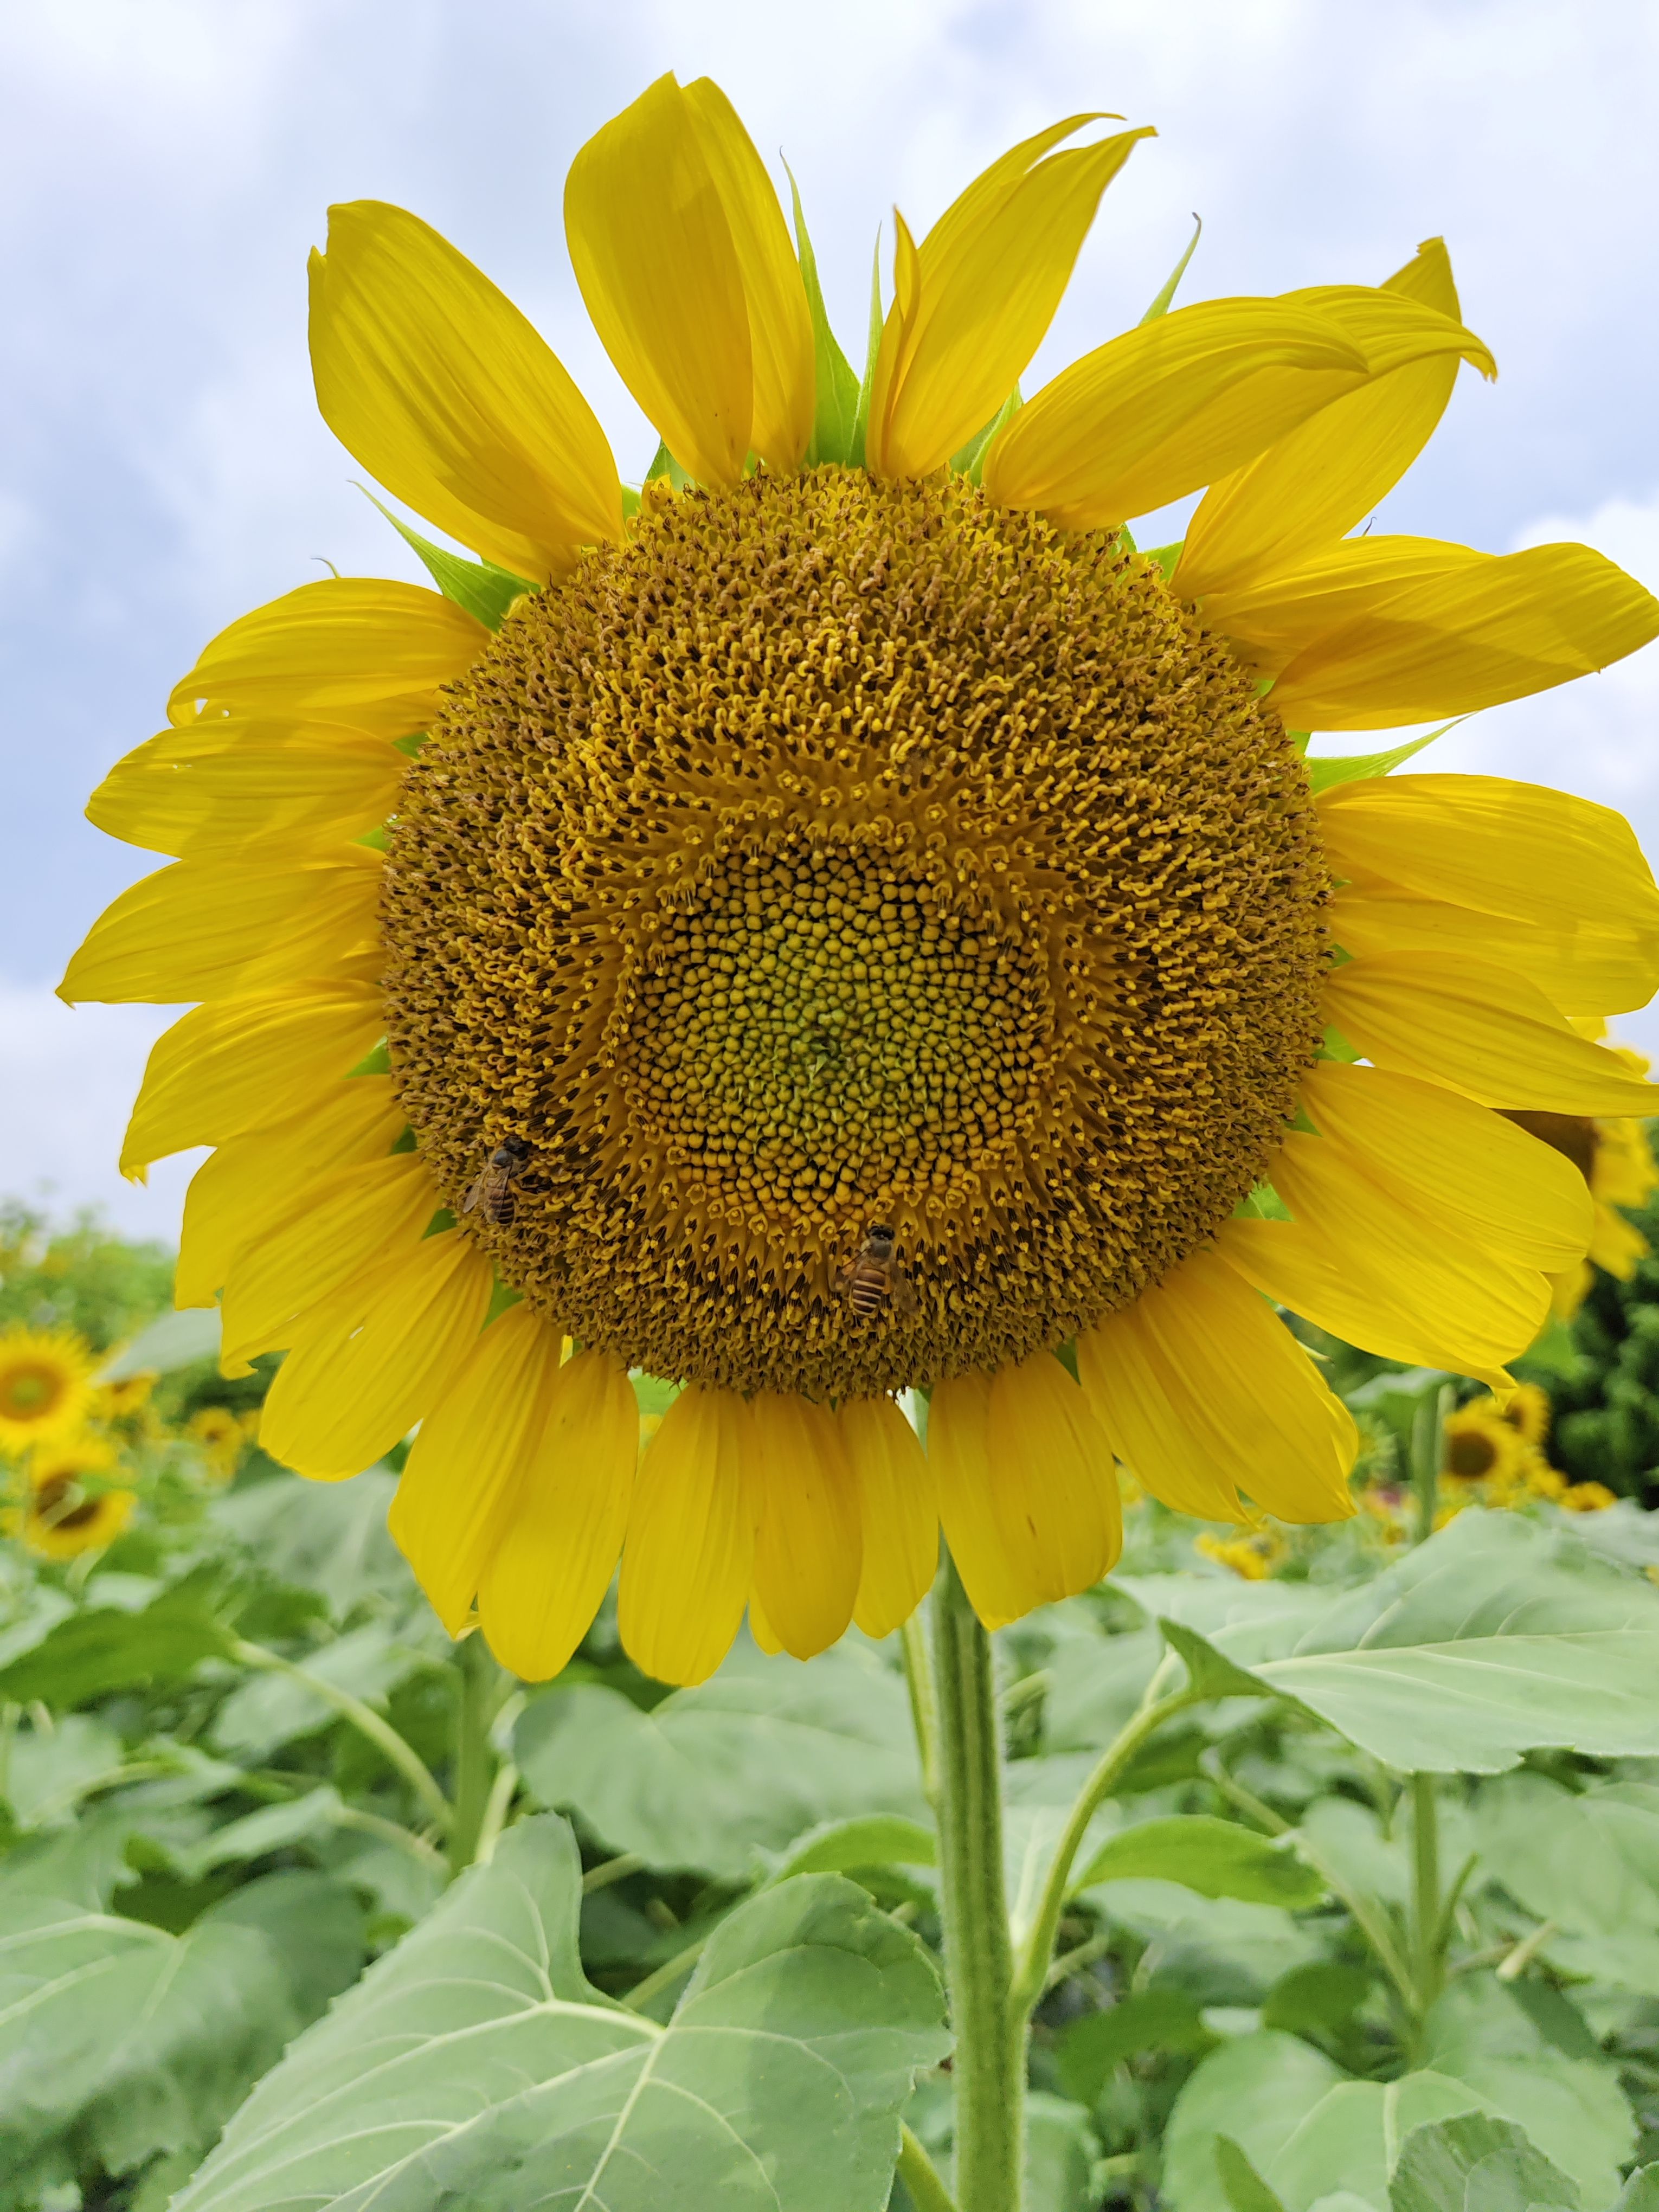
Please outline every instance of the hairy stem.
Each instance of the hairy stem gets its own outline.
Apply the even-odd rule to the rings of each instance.
[[[957,2207],[927,2152],[908,2125],[903,2125],[896,2172],[903,2181],[917,2212],[957,2212]]]
[[[954,1564],[946,1555],[932,1600],[934,1678],[939,1720],[938,1819],[944,1953],[956,2047],[954,2058],[956,2193],[960,2212],[1019,2212],[1023,2183],[1024,2072],[1024,2020],[1012,2002],[1012,1958],[1004,1880],[1000,1734],[990,1639],[970,1606]]]
[[[1418,1404],[1413,1424],[1409,1454],[1410,1471],[1417,1506],[1413,1544],[1423,1542],[1433,1534],[1443,1453],[1443,1424],[1454,1395],[1450,1385],[1442,1385],[1437,1390],[1425,1394]]]
[[[925,1795],[930,1805],[937,1806],[939,1783],[939,1721],[925,1626],[920,1608],[905,1622],[901,1631],[901,1644]]]
[[[1418,1773],[1410,1778],[1413,1808],[1413,1849],[1412,1937],[1417,2039],[1420,2046],[1422,2021],[1444,1986],[1444,1922],[1441,1889],[1437,1806],[1435,1779],[1431,1774]],[[1414,2055],[1414,2063],[1420,2063],[1420,2052]]]

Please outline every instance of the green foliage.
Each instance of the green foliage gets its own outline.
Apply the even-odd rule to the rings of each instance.
[[[1554,1341],[1552,1356],[1520,1362],[1517,1370],[1532,1376],[1549,1389],[1554,1407],[1551,1452],[1559,1465],[1577,1480],[1595,1480],[1651,1508],[1659,1504],[1659,1258],[1641,1259],[1627,1283],[1597,1269],[1590,1291],[1571,1325]],[[1659,1252],[1659,1197],[1642,1210],[1629,1210],[1628,1218]]]
[[[15,1200],[0,1200],[0,1326],[74,1329],[100,1352],[119,1342],[171,1303],[173,1255],[158,1243],[132,1243],[109,1231],[94,1212],[83,1212],[68,1226],[53,1227],[46,1216]]]

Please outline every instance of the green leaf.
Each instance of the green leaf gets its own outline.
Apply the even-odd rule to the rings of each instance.
[[[1196,1577],[1127,1578],[1121,1586],[1144,1607],[1192,1621],[1230,1606],[1233,1622],[1209,1629],[1205,1640],[1254,1687],[1290,1699],[1396,1771],[1497,1773],[1515,1766],[1528,1749],[1559,1747],[1600,1757],[1659,1755],[1659,1589],[1599,1559],[1570,1531],[1552,1532],[1513,1515],[1469,1510],[1384,1574],[1330,1601],[1304,1584],[1300,1596],[1216,1600]]]
[[[1659,2163],[1646,2165],[1631,2173],[1612,2212],[1659,2212]]]
[[[934,1866],[938,1856],[934,1832],[917,1822],[895,1815],[871,1815],[823,1824],[811,1830],[790,1846],[771,1877],[775,1881],[813,1872],[845,1872],[854,1869],[898,1865]]]
[[[12,1738],[4,1764],[5,1795],[19,1828],[58,1825],[72,1818],[78,1800],[97,1784],[109,1779],[121,1770],[125,1757],[120,1737],[101,1720],[91,1715],[68,1714],[50,1729],[20,1729]]]
[[[252,1928],[269,1942],[281,1965],[301,2022],[307,2024],[324,2011],[330,2002],[359,1978],[366,1954],[365,1911],[349,1887],[325,1875],[304,1869],[286,1869],[245,1883],[203,1914],[198,1926],[222,1925]]]
[[[149,1373],[163,1374],[218,1356],[221,1341],[221,1312],[217,1306],[166,1312],[150,1323],[101,1367],[96,1379],[102,1384]]]
[[[1255,1675],[1237,1666],[1207,1638],[1176,1620],[1160,1618],[1158,1625],[1169,1647],[1176,1653],[1186,1667],[1190,1687],[1201,1697],[1217,1699],[1241,1695],[1258,1697],[1265,1693]]]
[[[1389,2172],[1398,2147],[1415,2127],[1473,2109],[1480,2100],[1465,2086],[1430,2071],[1418,2071],[1393,2082],[1344,2081],[1329,2089],[1264,2169],[1270,2182],[1292,2206],[1310,2205],[1324,2195],[1346,2188],[1379,2208],[1387,2204]]]
[[[1046,1663],[1049,1679],[1042,1699],[1043,1748],[1048,1753],[1079,1751],[1097,1754],[1102,1746],[1111,1741],[1133,1715],[1162,1657],[1164,1640],[1153,1627],[1114,1635],[1073,1634],[1058,1644]]]
[[[169,1589],[137,1613],[90,1604],[59,1622],[33,1649],[0,1671],[0,1702],[42,1703],[58,1711],[85,1705],[112,1692],[182,1681],[206,1658],[228,1656],[234,1638],[214,1611],[215,1585],[205,1577],[194,1577]]]
[[[785,162],[791,185],[797,253],[812,325],[816,375],[815,422],[805,459],[807,466],[831,463],[845,465],[850,462],[860,398],[860,381],[836,338],[827,316],[816,261],[794,175]]]
[[[1069,2023],[1060,2033],[1056,2051],[1060,2081],[1068,2096],[1093,2106],[1116,2065],[1146,2051],[1199,2057],[1214,2048],[1218,2039],[1204,2025],[1197,2002],[1185,1990],[1156,1987],[1133,1994],[1109,2008]]]
[[[1351,781],[1385,776],[1457,725],[1455,721],[1396,747],[1375,753],[1353,756],[1304,757],[1310,788],[1315,795]]]
[[[1513,2123],[1483,2114],[1471,2113],[1415,2128],[1403,2146],[1389,2185],[1389,2212],[1462,2212],[1466,2204],[1478,2205],[1479,2212],[1527,2212],[1529,2206],[1565,2207],[1576,2212],[1580,2200],[1577,2187],[1530,2143],[1524,2131]]]
[[[1506,1776],[1481,1791],[1475,1809],[1480,1849],[1505,1888],[1539,1920],[1553,1920],[1569,1936],[1609,1939],[1609,1966],[1615,1966],[1618,1948],[1635,1938],[1659,1939],[1659,1789],[1650,1784],[1608,1784],[1576,1793],[1534,1772]]]
[[[213,1502],[213,1520],[272,1579],[318,1592],[336,1620],[343,1619],[364,1599],[377,1595],[413,1602],[416,1593],[412,1572],[390,1536],[386,1516],[398,1479],[386,1468],[376,1467],[346,1481],[321,1483],[286,1474],[224,1493]]]
[[[220,1866],[244,1864],[334,1830],[344,1808],[338,1794],[331,1785],[323,1784],[293,1799],[267,1805],[217,1827],[196,1844],[172,1854],[184,1880],[198,1882]]]
[[[670,452],[665,441],[659,441],[659,447],[647,472],[646,482],[667,480],[676,491],[684,490],[696,480],[684,470]]]
[[[1022,2212],[1093,2212],[1098,2200],[1091,2185],[1093,2166],[1099,2148],[1088,2112],[1082,2106],[1038,2089],[1027,2094]]]
[[[531,1703],[515,1729],[515,1759],[537,1802],[574,1812],[612,1852],[636,1852],[656,1867],[696,1869],[732,1881],[746,1881],[755,1870],[755,1850],[783,1850],[815,1824],[890,1811],[914,1821],[925,1817],[908,1702],[901,1678],[875,1657],[843,1646],[804,1665],[785,1658],[768,1659],[741,1645],[717,1675],[697,1688],[674,1692],[646,1713],[619,1692],[592,1684],[553,1690]]]
[[[443,594],[490,630],[498,630],[516,599],[536,592],[539,586],[488,562],[473,562],[431,543],[361,486],[371,502],[416,554]]]
[[[1285,2212],[1279,2197],[1262,2180],[1245,2153],[1231,2136],[1218,2134],[1214,2140],[1215,2162],[1221,2185],[1232,2212]]]
[[[338,1710],[322,1695],[289,1673],[274,1672],[255,1674],[228,1698],[215,1717],[211,1735],[215,1747],[252,1765],[263,1761],[281,1747],[333,1725],[339,1720]],[[423,1653],[398,1642],[385,1626],[374,1622],[303,1655],[300,1662],[306,1672],[366,1703],[380,1702],[391,1689],[430,1662]]]
[[[1292,1969],[1272,1987],[1261,2008],[1262,2027],[1296,2033],[1339,2036],[1349,2029],[1372,1989],[1372,1976],[1363,1968],[1332,1960],[1320,1960]]]
[[[1272,2163],[1308,2116],[1343,2075],[1332,2062],[1292,2035],[1261,2031],[1222,2045],[1201,2062],[1182,2088],[1172,2110],[1164,2142],[1164,2196],[1182,2212],[1232,2212],[1216,2165],[1215,2143],[1221,2134],[1233,2140],[1259,2172],[1272,2177]]]
[[[1155,1878],[1178,1883],[1205,1896],[1276,1905],[1290,1909],[1309,1909],[1319,1904],[1325,1893],[1322,1881],[1279,1840],[1258,1834],[1236,1823],[1199,1814],[1145,1821],[1121,1831],[1098,1850],[1073,1881],[1078,1891],[1124,1878]]]
[[[179,1938],[139,1923],[88,1911],[66,1900],[15,1896],[8,1899],[5,1936],[0,1938],[0,2071],[7,2087],[0,2109],[0,2187],[67,2178],[94,2160],[113,2175],[129,2172],[158,2153],[203,2149],[252,2081],[271,2064],[298,2024],[285,1978],[267,1937],[252,1926],[202,1924]]]
[[[276,2208],[381,2205],[404,2212],[517,2212],[582,2202],[616,2212],[660,2212],[665,2203],[744,2212],[878,2212],[885,2203],[913,2075],[946,2049],[939,1978],[920,1944],[835,1875],[805,1876],[751,1899],[718,1929],[666,2030],[599,1998],[583,1980],[575,1949],[580,1865],[567,1825],[543,1817],[513,1828],[490,1865],[465,1875],[428,1919],[296,2043],[232,2122],[216,2150],[176,2202],[176,2212],[276,2212]]]

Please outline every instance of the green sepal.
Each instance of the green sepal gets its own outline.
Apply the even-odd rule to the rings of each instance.
[[[849,464],[859,415],[860,388],[859,380],[830,326],[813,250],[796,180],[785,161],[791,185],[797,254],[812,325],[816,376],[814,424],[805,458],[806,465]]]
[[[441,1206],[434,1212],[422,1233],[422,1240],[447,1231],[457,1227],[457,1218],[453,1210],[446,1206]]]
[[[1270,1182],[1258,1182],[1235,1208],[1232,1218],[1248,1219],[1255,1218],[1289,1222],[1293,1217]]]
[[[1323,1030],[1319,1058],[1351,1064],[1358,1063],[1363,1056],[1334,1026],[1328,1026]]]
[[[1179,284],[1194,255],[1201,235],[1202,219],[1194,214],[1195,228],[1191,240],[1166,281],[1141,319],[1142,325],[1161,318],[1170,308]]]
[[[981,483],[985,459],[992,441],[1024,404],[1018,383],[996,415],[957,453],[951,457],[949,465],[951,473],[966,476],[975,486]]]
[[[358,845],[385,854],[388,847],[388,833],[386,824],[381,823],[364,833],[355,841]]]
[[[523,1293],[498,1277],[494,1283],[484,1322],[486,1328],[501,1315],[523,1301]]]
[[[395,749],[412,758],[416,756],[428,740],[430,732],[421,731],[407,734],[392,741]]]
[[[538,586],[488,562],[472,562],[433,544],[398,517],[364,487],[358,486],[420,558],[442,593],[489,629],[497,630],[517,599],[537,592]]]
[[[1171,581],[1182,553],[1184,541],[1177,541],[1153,549],[1145,549],[1144,557],[1157,564],[1166,583]],[[1120,537],[1127,537],[1127,532],[1120,532]]]
[[[624,520],[630,520],[639,514],[642,501],[641,490],[630,485],[623,484],[621,488],[622,509]]]
[[[866,466],[866,448],[872,385],[884,322],[881,293],[880,259],[880,237],[878,232],[873,255],[870,319],[865,371],[860,389],[847,465],[854,468]]]
[[[666,479],[676,491],[683,491],[695,481],[673,457],[664,441],[660,441],[646,477],[646,483]]]
[[[359,1063],[348,1072],[348,1077],[390,1074],[391,1067],[387,1040],[382,1039]]]
[[[390,1148],[389,1157],[412,1154],[417,1148],[416,1133],[411,1125],[406,1125]]]
[[[1305,758],[1310,788],[1316,794],[1350,781],[1385,776],[1457,725],[1455,720],[1400,746],[1377,753],[1353,756]]]

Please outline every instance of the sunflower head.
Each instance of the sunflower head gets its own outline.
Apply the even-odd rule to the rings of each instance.
[[[85,1416],[90,1402],[93,1360],[90,1347],[77,1334],[64,1329],[40,1330],[15,1327],[0,1333],[0,1450],[17,1451],[74,1433]]]
[[[210,1406],[199,1408],[186,1421],[184,1434],[201,1450],[210,1472],[220,1480],[228,1480],[234,1474],[248,1443],[248,1431],[241,1417],[225,1406]]]
[[[81,1435],[31,1449],[27,1466],[27,1491],[23,1501],[5,1512],[5,1528],[39,1558],[64,1561],[108,1546],[128,1526],[137,1503],[136,1492],[107,1481],[115,1455],[107,1443],[95,1436]]]
[[[170,727],[120,763],[92,802],[94,820],[178,861],[122,896],[73,963],[64,994],[204,1001],[156,1046],[122,1157],[129,1173],[186,1146],[217,1147],[191,1191],[177,1295],[222,1307],[225,1371],[282,1351],[260,1430],[265,1449],[318,1477],[355,1474],[415,1428],[393,1528],[452,1629],[477,1617],[503,1662],[531,1678],[564,1664],[620,1565],[619,1633],[647,1673],[689,1681],[717,1666],[745,1613],[762,1645],[807,1657],[845,1629],[892,1630],[933,1579],[941,1528],[980,1617],[994,1626],[1097,1580],[1121,1546],[1118,1467],[1167,1506],[1243,1528],[1346,1516],[1357,1432],[1276,1309],[1406,1365],[1459,1370],[1498,1389],[1594,1226],[1585,1175],[1493,1108],[1589,1118],[1645,1113],[1650,1089],[1566,1018],[1642,1002],[1659,979],[1659,894],[1626,827],[1602,809],[1493,778],[1388,775],[1401,755],[1310,758],[1307,735],[1438,720],[1599,669],[1659,632],[1656,603],[1584,547],[1504,555],[1357,531],[1430,438],[1464,363],[1492,374],[1436,240],[1382,283],[1156,308],[1025,396],[1020,390],[1101,201],[1146,131],[1078,143],[1079,117],[1012,148],[916,240],[903,224],[862,380],[833,337],[807,239],[719,88],[664,77],[577,154],[565,190],[571,265],[599,340],[663,442],[643,488],[623,487],[601,427],[554,351],[484,276],[414,215],[371,201],[335,209],[312,268],[312,362],[322,413],[361,465],[478,560],[405,532],[441,591],[350,578],[308,584],[213,639],[169,699]],[[1127,526],[1202,490],[1182,545],[1141,555]],[[645,1455],[630,1370],[662,1378]],[[1482,1448],[1525,1449],[1499,1420]]]
[[[1454,1483],[1504,1482],[1520,1474],[1528,1458],[1527,1444],[1517,1426],[1508,1421],[1492,1396],[1474,1401],[1448,1416],[1443,1430],[1443,1472]]]

